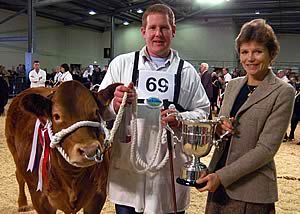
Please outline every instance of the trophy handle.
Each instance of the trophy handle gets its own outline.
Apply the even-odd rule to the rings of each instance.
[[[223,140],[223,138],[229,134],[230,134],[230,131],[227,131],[223,134],[222,134],[218,140],[215,140],[214,139],[213,144],[217,149],[219,149],[219,145]]]

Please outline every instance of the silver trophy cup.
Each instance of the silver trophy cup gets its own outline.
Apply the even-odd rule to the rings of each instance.
[[[226,117],[221,117],[213,120],[182,120],[182,136],[181,141],[183,152],[190,157],[190,161],[186,162],[182,168],[180,176],[176,179],[177,183],[188,186],[192,186],[200,188],[206,185],[206,183],[199,184],[195,181],[204,175],[208,174],[208,170],[205,164],[200,162],[200,158],[205,156],[209,154],[213,145],[218,146],[224,136],[228,134],[228,132],[219,137],[221,138],[217,140],[214,139],[216,125],[222,122]]]

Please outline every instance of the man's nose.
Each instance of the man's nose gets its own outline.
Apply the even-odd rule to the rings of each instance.
[[[155,36],[161,36],[162,34],[162,32],[160,28],[157,28],[155,31]]]

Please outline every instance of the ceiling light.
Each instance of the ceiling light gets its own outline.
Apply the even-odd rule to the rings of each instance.
[[[259,11],[255,11],[255,14],[258,15],[261,13]]]
[[[95,15],[96,13],[94,10],[90,10],[89,13],[89,15]]]
[[[138,9],[137,12],[138,13],[140,14],[144,12],[143,11],[142,9]]]
[[[203,4],[219,4],[225,1],[225,0],[201,0],[197,0],[198,3]],[[226,0],[226,1],[230,1],[228,0]]]
[[[129,25],[129,22],[128,21],[124,21],[123,24],[123,25],[127,25],[125,26]]]

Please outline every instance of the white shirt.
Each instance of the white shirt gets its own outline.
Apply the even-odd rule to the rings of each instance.
[[[34,69],[29,72],[29,79],[31,83],[30,87],[32,88],[35,87],[45,87],[46,77],[46,72],[40,68],[38,72],[34,71],[36,70]]]
[[[57,72],[54,77],[54,81],[55,83],[61,81],[62,72]]]
[[[82,76],[84,78],[89,78],[87,77],[92,76],[93,72],[93,70],[89,69],[91,70],[88,69],[86,70],[85,70]]]
[[[73,80],[71,73],[69,71],[62,73],[62,74],[60,78],[60,81],[64,82],[67,81]]]
[[[282,81],[283,79],[283,81],[288,83],[289,81],[289,80],[285,74],[284,76],[280,78]]]
[[[140,174],[134,171],[129,159],[131,146],[131,142],[126,143],[126,137],[130,132],[131,111],[133,110],[129,104],[124,114],[112,147],[111,160],[108,179],[107,190],[109,200],[115,203],[134,207],[136,212],[143,212],[149,214],[169,213],[173,212],[169,162],[160,170],[156,172],[147,172],[144,174]],[[185,60],[181,77],[181,88],[178,103],[188,111],[181,113],[184,118],[207,118],[209,110],[209,102],[199,76],[193,66]],[[151,109],[142,104],[138,106],[137,114],[138,134],[138,148],[143,159],[149,163],[154,154],[154,144],[156,143],[158,131],[160,109]],[[127,85],[131,82],[134,62],[134,52],[117,56],[111,63],[100,87],[102,89],[113,83],[120,82]],[[176,73],[180,58],[175,50],[171,50],[171,53],[164,66],[158,66],[151,62],[147,56],[144,47],[140,52],[138,70],[157,70]],[[176,188],[177,208],[179,212],[188,209],[190,198],[190,188],[179,184],[175,182]],[[180,142],[175,148],[174,171],[176,179],[180,174],[180,169],[187,160],[187,156],[182,152]],[[165,155],[168,144],[164,143],[159,152],[159,160],[155,160],[158,164]],[[111,104],[110,111],[113,111]],[[179,137],[181,133],[177,133]]]
[[[228,73],[224,75],[224,78],[225,82],[228,82],[233,79],[232,78],[231,74]]]

